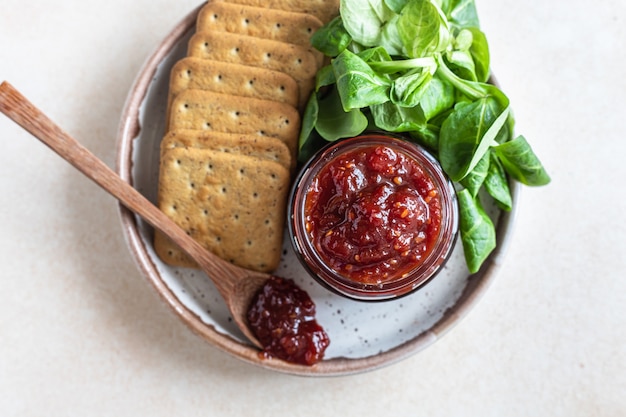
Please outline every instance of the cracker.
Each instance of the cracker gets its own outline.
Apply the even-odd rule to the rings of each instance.
[[[161,152],[164,153],[173,148],[186,147],[206,149],[229,153],[251,156],[276,162],[289,169],[295,168],[295,160],[291,155],[289,148],[277,138],[208,131],[180,129],[168,132],[163,139],[161,143]]]
[[[190,39],[188,45],[188,56],[252,66],[285,72],[296,80],[315,78],[317,71],[315,57],[304,47],[293,44],[248,36],[228,33],[210,32],[196,32]]]
[[[274,270],[279,264],[281,253],[289,179],[289,172],[278,163],[251,157],[204,149],[186,148],[174,148],[168,150],[162,155],[158,202],[159,208],[207,249],[224,259],[242,267],[267,272]],[[196,267],[194,263],[162,234],[158,232],[155,236],[155,250],[164,262],[177,266]]]
[[[190,57],[186,57],[178,61],[171,70],[170,83],[170,99],[185,89],[198,89],[216,92],[277,101],[294,106],[298,106],[298,86],[293,78],[282,72],[261,68]]]
[[[294,44],[228,33],[212,32],[196,32],[191,38],[188,44],[188,56],[225,62],[251,66],[284,72],[294,78],[298,84],[299,88],[300,103],[306,103],[310,95],[311,80],[315,78],[317,70],[317,63],[315,57],[305,47]]]
[[[225,2],[257,7],[261,7],[310,14],[316,17],[324,23],[328,23],[339,14],[339,0],[220,0]]]
[[[300,117],[298,112],[294,107],[278,102],[210,92],[199,90],[184,90],[175,97],[172,103],[169,121],[169,130],[182,129],[207,130],[228,133],[234,133],[274,137],[279,139],[287,145],[294,156],[296,151],[300,125]]]
[[[211,1],[206,4],[200,11],[197,19],[196,32],[210,31],[225,32],[278,41],[304,46],[316,56],[318,67],[322,65],[325,56],[311,46],[310,38],[323,24],[317,17],[308,14],[228,3]]]

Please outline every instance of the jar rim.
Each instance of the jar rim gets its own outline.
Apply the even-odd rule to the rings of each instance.
[[[290,214],[288,224],[290,239],[299,260],[317,282],[333,292],[356,300],[371,301],[394,299],[409,294],[426,284],[442,269],[452,252],[458,231],[458,209],[454,187],[443,171],[439,163],[425,148],[398,135],[373,131],[331,143],[318,151],[303,167],[293,184],[289,200]],[[435,245],[427,257],[400,277],[379,283],[369,284],[355,281],[346,277],[326,264],[305,232],[305,202],[311,183],[322,168],[345,152],[377,145],[388,146],[417,162],[425,171],[440,192],[441,197],[441,225]]]

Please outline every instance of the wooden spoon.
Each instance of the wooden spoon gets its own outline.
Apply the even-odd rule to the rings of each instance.
[[[223,260],[205,249],[165,214],[131,186],[123,180],[105,164],[60,128],[5,80],[0,86],[0,111],[45,144],[89,178],[117,199],[130,210],[139,215],[154,227],[164,233],[193,259],[213,282],[226,302],[234,321],[246,337],[256,346],[262,347],[247,324],[247,312],[253,297],[270,276],[266,274],[241,268]]]

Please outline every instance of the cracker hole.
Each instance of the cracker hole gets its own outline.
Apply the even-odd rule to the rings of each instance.
[[[270,223],[271,223],[269,219],[266,219],[264,222],[265,225],[270,225]]]
[[[239,214],[235,213],[233,217],[234,217],[235,220],[239,220],[240,217]]]
[[[300,58],[298,58],[297,61],[298,64],[302,64],[302,59]]]
[[[213,14],[213,19],[216,20],[217,20],[219,16],[217,15],[219,14]]]
[[[216,236],[215,240],[218,242],[221,242],[221,237],[220,236]]]
[[[204,209],[203,212],[204,215],[207,216],[208,216],[209,213],[207,209]]]
[[[280,89],[281,91],[285,91],[285,86],[282,86],[281,84]]]
[[[189,78],[192,74],[192,72],[189,68],[186,72],[187,76],[189,76]]]
[[[193,183],[190,183],[190,187],[193,188],[195,188],[195,183],[191,182]]]
[[[221,191],[224,195],[227,191],[227,188],[226,187],[222,187]]]
[[[254,192],[253,195],[254,198],[258,198],[258,193],[256,192]]]
[[[254,80],[249,80],[249,85],[252,86],[254,85]]]
[[[279,29],[281,28],[281,23],[276,23],[276,28]]]
[[[269,53],[266,53],[266,58],[269,59],[271,58],[271,53],[267,52]]]
[[[308,27],[310,28],[307,28],[307,32],[310,33],[312,33],[313,29],[312,31],[312,28]]]
[[[211,129],[211,125],[210,122],[206,122],[204,125],[206,129]]]
[[[254,243],[250,240],[247,241],[247,246],[252,246],[253,244]]]
[[[265,136],[265,131],[264,130],[260,130],[259,133],[259,135],[264,136]]]

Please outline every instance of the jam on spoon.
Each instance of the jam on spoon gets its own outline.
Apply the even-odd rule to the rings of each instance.
[[[322,360],[325,351],[329,344],[329,339],[323,328],[318,324],[315,318],[316,307],[314,303],[306,292],[299,288],[292,280],[271,276],[256,294],[253,299],[247,316],[250,327],[263,347],[261,356],[265,358],[274,357],[293,363],[305,365],[312,365]]]

